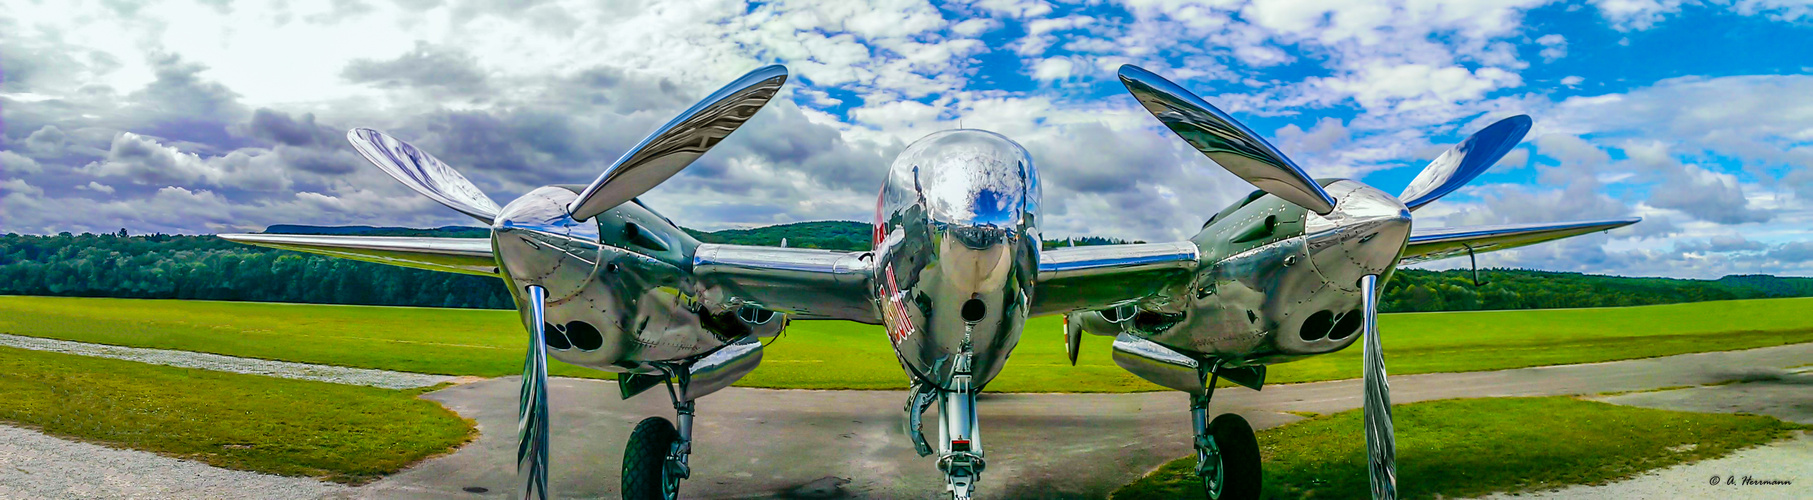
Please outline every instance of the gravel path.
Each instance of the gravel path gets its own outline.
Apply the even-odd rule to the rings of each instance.
[[[225,498],[314,499],[350,491],[349,487],[307,478],[286,477],[218,468],[197,462],[162,456],[148,452],[116,449],[48,436],[33,430],[0,425],[0,498],[103,498],[218,499]]]
[[[126,347],[4,334],[0,334],[0,346],[127,360],[154,364],[354,385],[360,385],[391,389],[405,389],[430,386],[454,380],[452,376],[434,375],[264,360],[185,351]]]
[[[1702,498],[1725,500],[1754,499],[1800,499],[1813,498],[1813,435],[1803,432],[1796,438],[1783,442],[1739,451],[1721,458],[1676,466],[1649,472],[1633,479],[1601,486],[1575,486],[1553,491],[1483,497],[1490,500],[1605,498],[1626,499],[1669,499]],[[1716,477],[1718,485],[1710,484]]]

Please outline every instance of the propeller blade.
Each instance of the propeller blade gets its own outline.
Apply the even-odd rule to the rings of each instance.
[[[1130,64],[1121,66],[1118,72],[1119,79],[1133,96],[1164,125],[1217,164],[1266,192],[1321,214],[1330,214],[1336,202],[1324,189],[1278,150],[1242,124],[1189,91],[1145,69]]]
[[[1073,312],[1065,315],[1064,320],[1066,347],[1069,360],[1072,366],[1076,366],[1080,348],[1080,341],[1082,333],[1082,321],[1080,312]]]
[[[752,71],[713,93],[653,133],[627,152],[578,195],[567,208],[574,220],[584,221],[639,196],[679,172],[743,124],[776,95],[788,76],[786,68],[780,65],[772,65]]]
[[[490,224],[501,210],[500,206],[454,169],[431,155],[405,142],[369,128],[355,128],[347,132],[347,138],[361,155],[386,173],[419,193],[455,210]]]
[[[1361,281],[1363,298],[1364,366],[1363,379],[1364,391],[1363,414],[1369,461],[1370,482],[1374,499],[1390,500],[1396,497],[1395,472],[1395,442],[1387,377],[1379,339],[1377,324],[1377,275],[1365,275]]]
[[[521,485],[520,498],[545,500],[547,496],[548,468],[548,431],[547,364],[544,337],[546,290],[539,286],[531,286],[527,288],[530,311],[530,342],[525,361],[519,403],[517,470]]]
[[[1533,121],[1526,115],[1518,115],[1495,122],[1447,150],[1430,163],[1409,185],[1398,197],[1410,210],[1414,210],[1458,189],[1486,171],[1518,144],[1531,127]]]

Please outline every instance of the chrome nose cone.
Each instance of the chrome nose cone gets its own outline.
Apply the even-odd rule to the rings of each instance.
[[[1411,230],[1412,216],[1408,208],[1397,198],[1364,184],[1343,179],[1327,186],[1328,192],[1338,200],[1335,210],[1326,215],[1306,214],[1307,251],[1318,270],[1328,282],[1343,288],[1356,287],[1361,276],[1383,273],[1394,267]]]
[[[1036,190],[1032,184],[1035,177],[1029,155],[1020,145],[998,134],[977,130],[951,130],[933,134],[916,142],[898,156],[893,167],[896,173],[915,180],[918,192],[923,196],[929,217],[937,223],[974,227],[1012,228],[1019,224],[1030,203],[1036,204]]]

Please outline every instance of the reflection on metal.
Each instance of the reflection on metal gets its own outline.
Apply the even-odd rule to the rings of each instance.
[[[762,344],[755,337],[751,336],[730,344],[694,362],[687,369],[690,374],[690,383],[682,388],[679,395],[682,401],[692,401],[729,386],[756,368],[762,359]]]
[[[239,243],[319,254],[335,257],[428,270],[497,277],[498,273],[492,254],[491,241],[479,238],[393,237],[329,235],[251,234],[219,234],[221,238]]]
[[[802,319],[842,319],[874,324],[880,322],[868,292],[871,263],[869,253],[841,252],[811,249],[714,244],[701,244],[693,255],[692,264],[694,276],[705,288],[704,295],[710,297],[733,297],[764,308],[788,313]]]
[[[409,144],[372,129],[356,128],[348,132],[347,137],[358,152],[387,174],[420,193],[448,207],[489,224],[501,208],[462,175],[443,162]]]
[[[1138,66],[1122,65],[1118,73],[1120,80],[1139,102],[1168,128],[1216,163],[1262,190],[1320,214],[1327,214],[1336,203],[1305,172],[1257,134],[1189,91]]]
[[[1527,115],[1517,115],[1494,123],[1470,136],[1461,143],[1445,151],[1428,165],[1397,198],[1401,199],[1408,208],[1413,211],[1460,188],[1487,170],[1519,143],[1532,124],[1532,120]]]
[[[1394,499],[1396,494],[1395,475],[1395,443],[1388,383],[1377,327],[1377,275],[1366,275],[1361,282],[1365,299],[1364,336],[1366,340],[1363,348],[1364,368],[1363,376],[1364,390],[1363,413],[1368,452],[1369,474],[1373,498],[1387,500]]]
[[[533,499],[547,499],[549,433],[548,426],[547,375],[542,312],[546,296],[542,287],[532,286],[527,289],[528,309],[531,320],[528,330],[530,334],[519,396],[517,470],[520,488],[518,498]]]
[[[1072,366],[1076,365],[1080,349],[1081,337],[1083,333],[1081,316],[1090,312],[1073,312],[1064,316],[1064,331],[1067,356]]]
[[[1205,381],[1206,372],[1201,362],[1164,346],[1129,333],[1122,333],[1115,340],[1112,348],[1114,361],[1124,369],[1146,380],[1162,386],[1200,396],[1208,393]]]
[[[1641,217],[1605,220],[1553,223],[1541,223],[1420,229],[1413,232],[1402,254],[1402,263],[1417,263],[1453,257],[1468,253],[1469,248],[1477,252],[1493,251],[1518,247],[1622,227],[1641,222]]]
[[[779,90],[787,78],[786,67],[771,65],[751,72],[711,94],[653,133],[627,152],[579,194],[578,198],[566,208],[575,220],[584,221],[640,195],[679,172],[755,115]]]
[[[1041,282],[1105,275],[1122,275],[1152,270],[1171,269],[1192,269],[1197,263],[1198,248],[1188,242],[1110,245],[1058,248],[1042,253],[1038,277]]]
[[[1198,267],[1199,250],[1195,244],[1186,241],[1169,243],[1112,245],[1057,248],[1043,251],[1040,256],[1038,278],[1032,304],[1032,316],[1081,309],[1104,308],[1126,301],[1131,297],[1149,296]]]
[[[899,357],[915,378],[949,391],[958,356],[970,345],[970,383],[978,390],[992,380],[1019,339],[1038,271],[1040,238],[1036,219],[1040,195],[1037,172],[1029,155],[1021,146],[998,134],[974,130],[953,130],[934,133],[908,146],[891,165],[877,206],[870,296],[879,301],[880,312]],[[974,298],[985,306],[985,314],[971,325],[960,314],[963,305]]]

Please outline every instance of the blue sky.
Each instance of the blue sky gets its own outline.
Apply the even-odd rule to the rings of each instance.
[[[1098,235],[1154,241],[1187,238],[1207,216],[1251,189],[1157,127],[1113,78],[1119,64],[1136,63],[1184,84],[1265,135],[1317,177],[1349,177],[1397,193],[1438,152],[1495,119],[1528,113],[1536,123],[1524,144],[1471,186],[1417,213],[1422,227],[1642,216],[1646,222],[1624,230],[1484,256],[1484,265],[1638,275],[1709,277],[1738,273],[1813,274],[1813,21],[1813,3],[1804,0],[1398,1],[881,1],[873,2],[345,0],[299,4],[261,1],[41,2],[0,0],[0,227],[9,232],[114,231],[199,233],[252,230],[279,223],[435,226],[470,222],[406,190],[361,161],[341,137],[352,126],[378,127],[427,149],[462,171],[500,203],[543,184],[587,182],[644,134],[719,85],[761,64],[785,63],[794,75],[783,97],[690,169],[644,197],[649,204],[685,225],[708,229],[827,219],[864,220],[892,155],[927,133],[960,126],[998,131],[1028,147],[1043,176],[1046,235]]]

